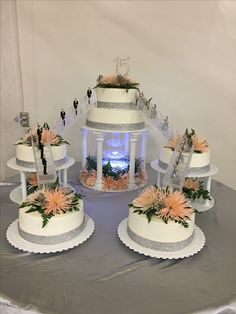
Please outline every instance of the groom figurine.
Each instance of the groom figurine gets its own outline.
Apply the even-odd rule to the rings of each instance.
[[[91,91],[90,87],[88,87],[87,94],[88,100],[88,104],[90,104],[90,99],[92,95],[92,89]]]

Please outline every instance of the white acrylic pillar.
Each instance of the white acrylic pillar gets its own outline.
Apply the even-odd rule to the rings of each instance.
[[[125,139],[124,148],[126,155],[128,155],[129,151],[129,134],[127,131],[125,134],[125,138],[124,141]]]
[[[146,167],[146,161],[147,149],[147,145],[148,131],[146,130],[145,129],[142,133],[142,137],[141,152],[141,157],[143,161],[143,168],[145,171]]]
[[[130,136],[130,156],[129,173],[129,190],[133,190],[135,187],[135,177],[134,179],[135,171],[135,166],[136,148],[137,140],[139,133],[131,133]]]
[[[211,189],[211,176],[208,176],[206,180],[206,190],[210,191],[209,192],[209,196],[210,195]],[[206,203],[203,205],[208,206],[210,205],[210,200],[206,199],[205,202]]]
[[[82,169],[84,169],[86,165],[87,149],[87,136],[88,130],[84,128],[82,128]]]
[[[27,194],[26,181],[26,176],[24,171],[20,171],[20,178],[22,190],[22,200],[25,200],[27,198]]]
[[[103,146],[104,136],[102,132],[95,132],[97,144],[97,174],[96,185],[96,189],[100,191],[102,190],[102,166],[103,150]]]

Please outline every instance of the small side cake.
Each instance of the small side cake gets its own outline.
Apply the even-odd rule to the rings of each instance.
[[[61,162],[66,160],[67,156],[67,146],[68,142],[64,140],[61,136],[57,134],[55,130],[49,128],[48,124],[44,123],[43,127],[33,128],[32,130],[28,130],[25,135],[21,140],[16,143],[16,164],[23,166],[33,166],[35,159],[34,157],[33,144],[35,148],[36,159],[39,159],[42,154],[41,151],[45,145],[50,144],[52,151],[52,155],[55,162]]]
[[[18,230],[22,238],[30,242],[41,244],[54,244],[67,241],[73,238],[82,232],[85,224],[83,202],[80,195],[76,194],[67,188],[61,187],[54,187],[53,189],[45,188],[36,191],[28,196],[26,200],[21,205],[19,209],[19,221]]]
[[[160,189],[155,186],[151,186],[146,189],[130,204],[128,222],[128,234],[134,241],[143,246],[153,249],[164,251],[174,251],[182,249],[188,245],[193,241],[195,221],[195,213],[189,201],[184,194],[178,191],[172,191],[168,189]]]
[[[192,128],[192,132],[190,133],[186,130],[185,134],[188,140],[192,143],[194,151],[193,152],[189,166],[192,170],[196,169],[202,170],[200,169],[208,170],[210,166],[210,151],[209,146],[207,140],[196,135],[195,131]],[[177,146],[180,142],[183,135],[180,134],[172,138],[171,138],[165,146],[161,148],[160,153],[159,160],[159,164],[163,169],[167,169],[172,157],[174,151]],[[184,150],[182,155],[186,162],[189,156],[189,152]]]

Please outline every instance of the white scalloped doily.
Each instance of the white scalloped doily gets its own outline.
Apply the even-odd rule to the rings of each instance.
[[[127,232],[127,226],[128,218],[126,218],[119,224],[118,229],[118,235],[121,241],[128,247],[132,250],[141,254],[152,257],[166,259],[178,259],[188,257],[193,255],[197,253],[202,249],[205,244],[205,236],[201,229],[197,226],[195,225],[194,233],[194,237],[192,242],[184,248],[180,250],[176,251],[168,252],[170,251],[161,251],[144,247],[140,245],[130,238]]]
[[[93,219],[89,216],[87,216],[87,223],[82,232],[77,236],[71,240],[60,243],[47,245],[43,245],[30,242],[25,240],[19,235],[18,228],[18,219],[12,222],[8,228],[6,234],[7,239],[11,245],[20,250],[32,253],[54,253],[59,252],[70,249],[79,245],[86,241],[92,234],[94,232],[95,226]]]

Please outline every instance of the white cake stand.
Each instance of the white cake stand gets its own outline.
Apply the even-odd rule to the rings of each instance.
[[[176,251],[161,251],[144,247],[137,243],[129,237],[128,233],[127,232],[127,228],[128,218],[126,218],[119,224],[118,229],[118,235],[120,239],[127,247],[136,252],[143,255],[157,258],[168,259],[179,259],[189,257],[194,255],[197,253],[204,247],[205,243],[205,236],[201,229],[197,226],[195,225],[193,241],[184,248],[180,250]]]
[[[16,158],[14,157],[7,162],[7,166],[12,169],[16,170],[20,172],[20,175],[21,185],[20,185],[11,191],[10,195],[10,199],[14,202],[18,204],[19,204],[27,197],[26,182],[26,173],[29,172],[36,172],[36,168],[34,167],[27,167],[21,166],[16,163]],[[68,156],[64,163],[59,166],[56,166],[56,170],[58,174],[60,181],[63,186],[68,186],[73,189],[72,187],[68,185],[67,178],[67,172],[68,168],[72,166],[74,164],[75,160],[72,158]]]
[[[45,245],[38,244],[27,241],[22,238],[19,233],[18,228],[18,219],[17,219],[11,223],[7,230],[6,235],[8,242],[17,249],[32,253],[55,253],[65,251],[77,246],[88,240],[94,231],[95,227],[94,221],[91,217],[86,215],[87,223],[83,230],[79,235],[68,241],[63,242],[55,244]]]
[[[218,169],[214,164],[210,164],[210,166],[209,170],[196,172],[191,172],[191,169],[187,172],[186,177],[196,178],[202,178],[206,177],[206,188],[209,192],[209,195],[211,191],[211,177],[217,173]],[[211,200],[205,200],[204,203],[200,203],[197,201],[191,202],[192,206],[198,211],[200,212],[205,211],[212,208],[213,207],[215,203],[214,198],[210,195]],[[161,187],[161,175],[166,173],[167,170],[162,168],[159,164],[159,159],[158,159],[151,161],[151,167],[155,170],[157,171],[157,186]]]

